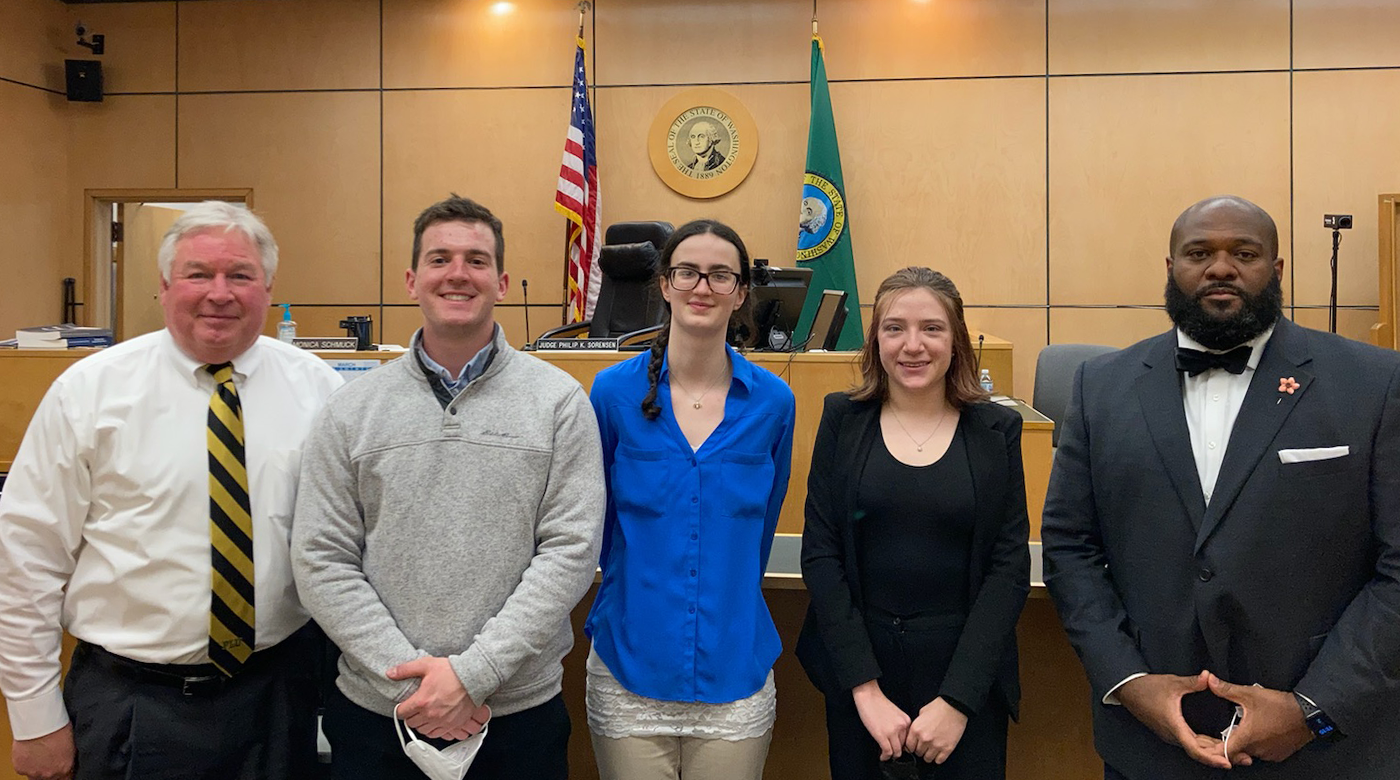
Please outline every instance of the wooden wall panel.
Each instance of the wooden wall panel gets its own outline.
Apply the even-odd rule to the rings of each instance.
[[[86,201],[83,193],[87,189],[146,188],[173,188],[175,184],[175,97],[171,95],[111,96],[101,103],[72,103],[65,105],[70,134],[68,188],[62,206],[72,228],[63,234],[63,256],[83,261],[85,238],[82,231]],[[79,300],[87,301],[92,294],[88,289],[88,273],[77,273]]]
[[[1380,315],[1376,310],[1354,309],[1339,309],[1337,317],[1337,333],[1345,337],[1365,343],[1371,343],[1369,331],[1372,325],[1380,321]],[[1293,312],[1292,319],[1300,325],[1325,331],[1329,328],[1328,309],[1324,308],[1299,308]]]
[[[1013,376],[1009,378],[993,375],[994,386],[997,392],[1004,392],[1008,386],[1013,389],[1015,395],[1029,401],[1034,383],[1035,358],[1046,342],[1046,313],[1043,309],[980,308],[965,308],[965,317],[973,331],[991,334],[1012,344]],[[959,279],[953,277],[964,296],[964,307],[977,304],[977,300],[968,297],[962,287]],[[977,345],[974,336],[973,347]]]
[[[895,270],[911,265],[929,265],[954,278],[966,300],[981,303],[1044,303],[1046,295],[1044,79],[996,79],[990,80],[833,84],[832,101],[836,108],[861,300],[871,302],[880,281]]]
[[[66,187],[67,160],[63,141],[66,137],[65,98],[28,87],[0,81],[0,149],[8,150],[0,156],[0,257],[0,279],[5,280],[0,292],[0,339],[12,338],[17,328],[56,323],[61,316],[61,278],[78,275],[81,263],[64,262],[59,246],[71,225],[62,206]]]
[[[912,2],[908,0],[828,0],[818,5],[821,28],[827,47],[827,69],[831,79],[848,79],[1028,75],[1045,74],[1045,0],[940,0],[936,2]]]
[[[570,107],[568,89],[393,92],[384,95],[384,132],[383,277],[386,303],[410,303],[403,280],[411,258],[413,221],[423,209],[455,192],[483,203],[504,222],[505,269],[511,278],[508,302],[521,302],[519,280],[529,279],[532,304],[553,303],[562,300],[564,219],[552,209]],[[609,180],[620,190],[628,185],[610,169],[604,171],[603,203],[610,197]]]
[[[810,67],[810,23],[813,5],[805,0],[605,0],[597,5],[597,68],[592,78],[600,85],[702,85],[807,80]]]
[[[1289,223],[1289,110],[1288,73],[1065,78],[1050,84],[1050,303],[1055,304],[1160,304],[1170,226],[1182,210],[1204,197],[1228,193],[1251,199],[1270,213],[1281,226]],[[1249,106],[1247,119],[1222,118],[1223,106]],[[1287,257],[1286,229],[1281,249]]]
[[[379,307],[374,304],[355,306],[298,306],[294,304],[292,308],[292,318],[297,324],[297,336],[302,337],[341,337],[346,335],[346,331],[339,326],[339,322],[349,316],[371,316],[377,328],[371,338],[377,342],[381,340],[378,333]],[[266,336],[277,337],[276,327],[283,317],[281,306],[273,305],[268,311],[263,332]],[[273,301],[282,302],[285,298],[280,284],[274,282]]]
[[[1321,226],[1324,213],[1353,214],[1355,228],[1343,232],[1339,255],[1339,304],[1376,305],[1378,301],[1376,198],[1379,193],[1396,191],[1400,182],[1400,70],[1299,73],[1294,76],[1294,103],[1310,107],[1305,111],[1294,111],[1294,178],[1299,183],[1294,196],[1294,232],[1296,248],[1292,256],[1296,301],[1301,304],[1326,304],[1330,288],[1331,231]]]
[[[422,319],[418,306],[399,306],[387,307],[383,309],[383,321],[381,342],[408,347],[413,333],[422,325]]]
[[[1400,38],[1400,4],[1383,0],[1292,0],[1294,66],[1300,68],[1330,68],[1400,66],[1400,48],[1395,44]]]
[[[75,45],[76,37],[62,7],[52,0],[6,0],[0,3],[0,78],[60,91],[64,90],[65,80],[63,59],[89,59],[87,51]]]
[[[296,302],[354,304],[377,302],[379,293],[378,219],[379,209],[379,96],[374,93],[339,92],[335,93],[234,94],[185,96],[179,100],[179,184],[183,187],[253,187],[256,207],[278,240],[282,262],[277,279],[279,298]]]
[[[176,3],[167,1],[114,4],[65,5],[66,29],[70,31],[79,19],[95,32],[103,34],[107,44],[106,53],[100,57],[103,69],[104,90],[107,94],[125,92],[172,92],[176,85]],[[76,49],[85,56],[87,50]]]
[[[496,4],[479,0],[385,0],[383,9],[384,85],[388,88],[567,86],[571,85],[578,17],[573,4],[538,0],[514,0],[508,13],[495,12]]]
[[[1150,3],[1104,2],[1100,0],[1049,0],[1048,45],[1051,74],[1175,72],[1289,68],[1289,0],[1156,0]]]
[[[1050,314],[1049,344],[1083,343],[1125,347],[1145,338],[1165,332],[1173,326],[1165,311],[1158,309],[1097,309],[1053,308]]]
[[[737,85],[720,87],[740,100],[749,109],[759,129],[759,151],[755,165],[746,180],[734,190],[715,199],[689,199],[667,188],[652,169],[647,150],[647,133],[653,118],[662,106],[685,87],[616,88],[599,90],[599,159],[603,167],[603,216],[605,225],[620,221],[660,219],[678,225],[696,218],[715,218],[730,225],[740,234],[753,257],[770,259],[774,266],[792,266],[795,262],[800,189],[805,163],[809,92],[806,84],[790,85]],[[838,98],[835,109],[839,135],[858,118]],[[860,204],[856,203],[851,212],[852,235],[858,243],[863,230]],[[849,189],[853,166],[843,160]]]
[[[348,89],[378,88],[379,84],[379,0],[286,0],[252,3],[241,0],[209,0],[205,2],[179,4],[179,88],[183,91]]]

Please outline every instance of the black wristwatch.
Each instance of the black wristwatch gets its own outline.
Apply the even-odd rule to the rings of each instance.
[[[1323,742],[1334,742],[1344,736],[1325,712],[1307,697],[1294,690],[1293,694],[1303,714],[1306,724],[1316,740]]]

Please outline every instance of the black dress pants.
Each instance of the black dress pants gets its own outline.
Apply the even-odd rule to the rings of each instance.
[[[562,695],[558,695],[541,705],[509,715],[492,717],[487,736],[466,776],[467,780],[569,780],[567,751],[571,725]],[[324,719],[324,731],[331,746],[333,780],[410,780],[425,776],[403,753],[392,718],[379,715],[351,702],[337,689],[329,694]],[[450,741],[421,738],[438,747],[449,745]]]
[[[976,715],[970,718],[961,740],[948,760],[939,766],[905,754],[905,758],[896,762],[879,762],[879,748],[862,723],[850,693],[846,692],[826,699],[830,770],[833,780],[883,780],[887,778],[916,778],[944,780],[1005,780],[1008,714],[995,692]],[[866,625],[882,674],[878,681],[884,694],[914,720],[923,706],[936,698],[963,627],[963,617],[958,615],[903,618],[867,615]]]
[[[177,682],[180,675],[208,675],[213,669],[136,663],[85,643],[78,644],[65,682],[64,698],[73,726],[77,755],[75,780],[302,780],[315,777],[317,756],[315,655],[320,652],[313,629],[304,628],[273,648],[255,653],[241,672],[231,678],[212,678],[186,687]]]

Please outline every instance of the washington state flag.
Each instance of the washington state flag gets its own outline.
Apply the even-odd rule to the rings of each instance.
[[[846,290],[848,314],[836,345],[839,350],[858,350],[862,342],[861,310],[855,273],[849,222],[842,170],[823,56],[824,49],[820,36],[813,34],[811,53],[811,100],[809,133],[796,258],[800,267],[812,268],[813,274],[803,310],[794,335],[797,343],[802,343],[809,335],[813,318],[823,291],[829,289]]]

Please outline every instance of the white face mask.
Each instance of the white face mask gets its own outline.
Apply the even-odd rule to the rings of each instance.
[[[398,719],[396,706],[393,720],[404,754],[431,780],[463,780],[481,747],[488,731],[485,725],[477,734],[441,749],[419,739],[412,729]],[[404,732],[408,734],[407,741]]]

